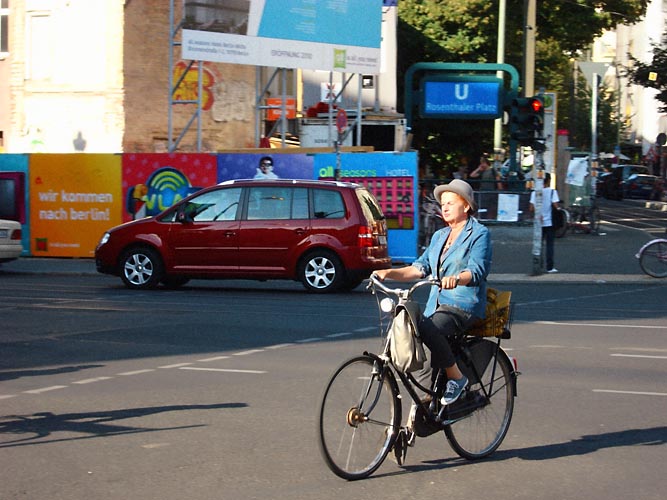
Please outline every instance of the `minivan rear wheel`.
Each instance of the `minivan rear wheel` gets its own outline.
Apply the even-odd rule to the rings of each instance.
[[[127,288],[134,289],[146,289],[155,288],[161,280],[163,276],[163,265],[160,255],[153,249],[146,247],[133,247],[124,252],[120,262],[120,276]]]
[[[345,271],[340,260],[333,252],[321,249],[311,252],[302,258],[298,269],[299,278],[307,290],[318,293],[325,293],[335,291],[344,283]]]

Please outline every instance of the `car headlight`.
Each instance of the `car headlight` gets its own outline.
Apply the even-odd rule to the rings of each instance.
[[[109,241],[110,237],[110,233],[109,232],[105,232],[100,241],[98,245],[99,246],[101,246],[105,244]]]

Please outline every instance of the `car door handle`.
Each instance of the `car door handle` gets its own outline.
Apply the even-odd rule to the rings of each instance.
[[[293,231],[298,235],[302,235],[306,233],[307,232],[306,228],[297,228]]]
[[[224,237],[228,238],[233,237],[237,234],[236,233],[235,231],[225,231],[224,233]]]

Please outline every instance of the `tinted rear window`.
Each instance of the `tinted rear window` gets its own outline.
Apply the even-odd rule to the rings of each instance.
[[[357,189],[356,192],[358,198],[364,215],[368,222],[368,223],[372,223],[376,221],[383,220],[384,216],[382,211],[374,196],[366,189]]]

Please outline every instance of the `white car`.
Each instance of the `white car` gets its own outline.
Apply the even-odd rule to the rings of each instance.
[[[0,219],[0,263],[7,262],[19,258],[23,250],[22,243],[22,232],[21,223],[14,221]]]

